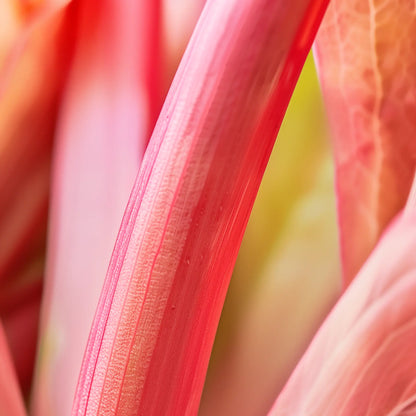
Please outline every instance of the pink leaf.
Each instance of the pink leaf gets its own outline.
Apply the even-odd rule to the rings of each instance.
[[[415,404],[416,390],[416,356],[413,351],[416,340],[416,258],[413,251],[416,246],[416,208],[414,204],[400,215],[388,229],[364,266],[321,328],[272,409],[269,415],[334,415],[345,416],[355,414],[372,416],[405,414]]]

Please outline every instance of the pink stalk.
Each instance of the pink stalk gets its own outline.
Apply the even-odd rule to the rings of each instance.
[[[416,18],[414,2],[392,0],[383,2],[354,0],[334,0],[329,7],[317,37],[315,52],[326,105],[334,136],[334,150],[336,162],[336,181],[342,258],[345,283],[349,283],[372,250],[384,228],[397,212],[404,206],[416,165],[416,141],[414,135],[416,124],[416,60],[414,50],[414,42],[416,38]]]
[[[43,305],[39,355],[32,408],[33,414],[41,416],[70,414],[78,376],[92,321],[124,209],[148,139],[147,134],[152,127],[151,123],[155,91],[158,81],[150,81],[151,68],[157,68],[159,51],[154,42],[157,38],[159,6],[158,1],[114,0],[101,1],[99,9],[95,0],[84,0],[79,3],[79,22],[74,60],[60,115],[53,173],[53,186],[46,283]]]
[[[196,413],[215,332],[235,258],[252,205],[279,126],[295,83],[326,6],[326,1],[225,0],[207,2],[161,113],[125,213],[88,343],[73,408],[73,415],[130,414],[159,415],[184,415]]]
[[[354,414],[377,415],[415,414],[416,406],[416,357],[414,350],[416,339],[416,258],[413,251],[416,246],[416,207],[414,199],[410,199],[404,213],[400,215],[388,229],[364,266],[320,330],[269,414],[273,416],[320,415],[333,415],[346,416]]]
[[[0,321],[0,414],[10,416],[25,416],[26,414],[24,407],[23,400],[20,392],[16,375],[13,365],[6,337],[4,332],[2,323]]]

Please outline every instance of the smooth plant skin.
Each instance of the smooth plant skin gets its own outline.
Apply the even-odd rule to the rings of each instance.
[[[224,1],[207,3],[178,71],[146,153],[144,161],[126,210],[91,333],[82,369],[72,415],[125,414],[183,415],[196,413],[215,332],[229,279],[242,236],[269,154],[290,95],[326,6],[326,2],[295,1],[290,4],[278,1]]]
[[[17,378],[9,349],[8,343],[4,332],[2,323],[0,321],[0,414],[10,416],[25,416],[26,414]]]
[[[31,381],[36,342],[45,251],[46,229],[48,210],[50,160],[58,105],[71,53],[71,26],[66,24],[70,21],[72,8],[39,21],[28,31],[20,33],[21,37],[9,48],[19,50],[13,61],[13,70],[9,73],[5,61],[0,70],[0,152],[0,309],[22,387],[26,394]]]
[[[338,270],[336,236],[333,231],[335,227],[335,210],[333,202],[333,184],[330,178],[331,165],[328,158],[322,160],[322,168],[312,190],[306,193],[295,206],[291,216],[287,221],[264,272],[260,275],[257,285],[253,285],[251,298],[245,303],[237,324],[234,335],[224,348],[227,352],[220,362],[213,362],[212,373],[208,375],[202,398],[200,416],[216,415],[223,416],[234,414],[245,416],[265,415],[272,405],[278,393],[283,387],[325,317],[335,302],[340,291],[340,274]]]
[[[394,0],[389,1],[333,0],[330,5],[320,28],[315,45],[315,55],[330,123],[333,131],[341,250],[345,285],[349,284],[375,245],[380,235],[390,220],[404,206],[416,165],[416,141],[414,135],[416,124],[416,56],[414,52],[414,40],[416,36],[416,15],[414,1]]]
[[[70,415],[77,381],[90,329],[121,219],[145,149],[154,116],[153,100],[159,93],[151,89],[160,83],[149,79],[152,70],[158,63],[158,45],[147,41],[158,37],[159,6],[158,1],[110,0],[101,1],[98,13],[96,0],[85,0],[79,4],[77,11],[78,29],[74,59],[62,103],[56,138],[54,157],[52,198],[50,215],[47,270],[43,303],[38,364],[32,401],[32,415]]]
[[[269,416],[292,415],[339,415],[364,414],[369,416],[384,415],[409,415],[415,413],[416,381],[416,357],[414,350],[416,339],[416,305],[414,301],[416,290],[416,258],[413,251],[416,246],[416,210],[415,199],[411,197],[405,211],[398,216],[385,232],[377,246],[355,279],[321,328],[270,412]]]
[[[228,291],[216,336],[200,406],[199,416],[222,415],[256,416],[266,414],[275,400],[277,392],[283,387],[319,326],[340,294],[341,285],[338,250],[332,158],[324,121],[324,110],[311,54],[306,61],[290,102],[267,167],[244,236]],[[299,165],[304,173],[299,176]]]

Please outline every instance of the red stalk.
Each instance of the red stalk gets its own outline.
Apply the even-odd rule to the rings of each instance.
[[[147,151],[123,220],[92,329],[81,373],[73,410],[74,415],[112,414],[179,415],[196,413],[215,332],[230,276],[248,217],[275,138],[290,96],[328,1],[235,1],[210,1],[204,10],[170,91]]]
[[[16,375],[13,365],[6,337],[4,332],[2,323],[0,321],[0,414],[10,416],[25,416],[26,414],[24,407],[23,400],[20,392]]]

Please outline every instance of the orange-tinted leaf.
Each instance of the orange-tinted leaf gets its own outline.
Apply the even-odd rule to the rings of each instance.
[[[68,4],[72,0],[3,0],[0,4],[0,97],[7,88],[10,82],[14,77],[13,73],[21,58],[22,54],[27,54],[27,44],[32,42],[33,32],[38,31],[38,26],[42,26],[54,14]]]
[[[336,169],[341,248],[345,282],[350,282],[373,248],[386,225],[404,205],[411,183],[416,162],[416,141],[414,137],[416,126],[416,55],[413,50],[416,39],[416,23],[415,2],[406,0],[392,0],[388,1],[332,0],[317,37],[315,52],[327,109],[333,132]]]

